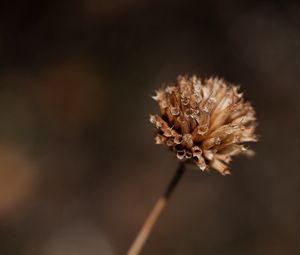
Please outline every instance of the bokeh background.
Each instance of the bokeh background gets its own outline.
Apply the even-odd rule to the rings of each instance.
[[[246,97],[256,107],[259,123],[257,131],[261,138],[259,143],[250,146],[258,152],[254,159],[237,158],[232,165],[233,176],[222,177],[217,172],[203,173],[190,167],[156,226],[142,253],[146,255],[205,255],[299,255],[299,11],[298,1],[166,1],[132,0],[20,1],[1,1],[0,6],[0,255],[112,255],[125,254],[153,205],[172,175],[178,163],[173,154],[153,143],[153,128],[148,121],[149,114],[159,110],[150,96],[162,83],[172,81],[180,74],[195,74],[205,77],[217,75],[233,83],[241,84]]]

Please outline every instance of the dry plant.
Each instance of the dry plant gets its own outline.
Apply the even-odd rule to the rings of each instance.
[[[258,140],[255,134],[256,122],[255,112],[250,103],[245,101],[242,93],[239,93],[239,87],[230,84],[221,79],[215,78],[210,78],[203,81],[195,76],[190,77],[186,76],[179,76],[176,82],[157,91],[153,98],[157,101],[160,108],[160,115],[150,115],[150,122],[154,124],[156,128],[156,133],[155,140],[156,144],[165,144],[170,150],[175,152],[176,156],[181,162],[173,178],[167,188],[164,194],[160,197],[127,254],[132,255],[138,254],[142,248],[154,225],[185,170],[185,161],[194,162],[203,171],[208,171],[211,167],[223,175],[231,174],[228,166],[234,155],[243,154],[250,156],[254,155],[253,151],[244,146],[244,142],[254,142]]]

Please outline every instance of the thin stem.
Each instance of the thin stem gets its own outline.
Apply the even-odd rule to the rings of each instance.
[[[184,162],[181,162],[176,171],[174,175],[162,196],[159,198],[148,217],[145,222],[142,228],[127,253],[127,255],[137,255],[139,254],[141,250],[152,230],[163,209],[164,209],[168,200],[169,200],[175,189],[182,176],[185,171]]]

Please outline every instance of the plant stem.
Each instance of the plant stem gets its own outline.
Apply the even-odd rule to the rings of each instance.
[[[181,162],[176,171],[174,175],[162,196],[159,198],[148,217],[145,222],[142,228],[127,253],[127,255],[138,255],[140,252],[142,248],[145,243],[162,211],[165,207],[168,200],[169,200],[175,189],[182,176],[185,171],[184,162]]]

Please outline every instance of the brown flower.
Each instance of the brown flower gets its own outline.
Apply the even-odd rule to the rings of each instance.
[[[254,133],[256,124],[255,112],[250,103],[244,101],[242,93],[238,93],[239,87],[226,83],[223,79],[212,78],[202,81],[195,76],[190,77],[184,76],[179,76],[176,83],[159,90],[153,98],[158,102],[160,109],[161,115],[150,115],[150,121],[157,127],[157,133],[155,138],[156,144],[165,144],[176,153],[177,158],[182,159],[193,159],[201,170],[208,170],[210,166],[217,170],[223,175],[230,174],[228,166],[232,156],[242,153],[251,156],[254,152],[244,147],[243,143],[258,141]]]

